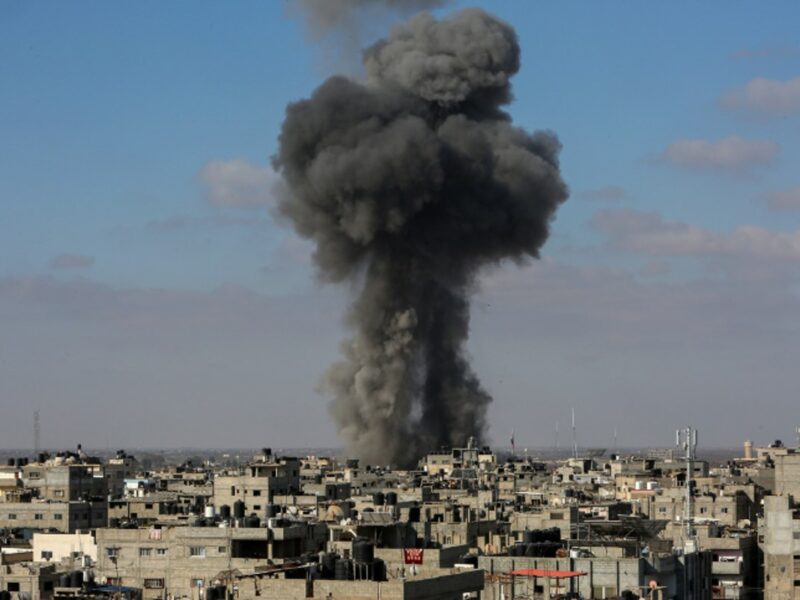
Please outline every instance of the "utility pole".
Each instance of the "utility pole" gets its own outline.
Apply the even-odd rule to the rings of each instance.
[[[687,542],[694,539],[695,533],[693,525],[693,493],[692,488],[695,453],[697,445],[697,430],[690,427],[687,427],[676,431],[676,445],[684,450],[686,463],[685,498],[684,516],[685,538]]]

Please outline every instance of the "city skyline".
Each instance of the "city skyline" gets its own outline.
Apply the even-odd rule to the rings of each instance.
[[[324,370],[337,357],[348,290],[316,283],[307,245],[273,216],[277,176],[270,166],[287,103],[307,97],[326,76],[340,69],[360,77],[352,52],[330,61],[330,41],[313,39],[280,3],[237,3],[234,9],[208,2],[164,6],[87,3],[82,11],[66,4],[9,2],[0,11],[0,68],[8,84],[0,94],[4,142],[0,149],[0,387],[0,448],[30,446],[33,409],[42,413],[42,438],[48,447],[71,447],[77,439],[87,447],[194,447],[339,445],[324,396],[314,391]],[[797,7],[789,2],[758,6],[717,2],[699,6],[551,6],[489,1],[444,3],[436,16],[477,4],[515,27],[523,56],[509,112],[525,130],[552,129],[562,142],[561,168],[572,195],[560,210],[539,261],[485,273],[473,301],[470,349],[475,369],[495,401],[489,406],[490,443],[503,446],[514,428],[520,447],[540,438],[546,448],[559,421],[565,446],[570,409],[577,412],[580,444],[610,447],[616,427],[620,446],[670,446],[673,429],[692,424],[710,447],[735,447],[745,439],[767,444],[775,436],[792,441],[797,424],[798,286],[800,251],[800,179],[793,168],[800,152],[800,47],[794,42]],[[387,34],[389,19],[363,34],[365,43]]]

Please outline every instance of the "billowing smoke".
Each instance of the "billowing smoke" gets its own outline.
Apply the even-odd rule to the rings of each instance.
[[[510,79],[519,70],[520,54],[515,32],[509,25],[478,9],[467,9],[439,22],[426,12],[393,29],[389,37],[365,50],[366,84],[335,76],[325,81],[310,98],[289,105],[275,162],[288,186],[278,206],[300,235],[315,241],[314,259],[322,280],[351,283],[357,295],[346,319],[354,335],[342,345],[344,360],[328,370],[323,388],[334,397],[330,408],[349,452],[371,462],[409,465],[425,452],[443,445],[463,445],[469,436],[482,437],[486,429],[486,411],[491,398],[471,368],[464,348],[469,332],[469,301],[479,269],[510,259],[518,263],[538,255],[557,207],[568,195],[558,167],[559,142],[551,132],[529,133],[513,126],[501,107],[511,100]]]
[[[383,14],[406,15],[425,9],[432,9],[446,4],[451,0],[291,0],[292,6],[297,9],[303,14],[310,30],[316,36],[321,36],[333,29],[342,28],[353,30],[359,26],[359,21],[379,17]]]

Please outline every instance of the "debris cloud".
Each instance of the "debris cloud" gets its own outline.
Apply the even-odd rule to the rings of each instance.
[[[308,99],[289,104],[274,162],[288,185],[278,207],[300,235],[315,242],[314,260],[322,281],[350,283],[357,294],[346,318],[354,336],[342,344],[343,360],[329,369],[322,388],[334,397],[330,409],[349,452],[373,463],[409,465],[424,452],[443,446],[463,445],[471,435],[480,440],[487,430],[486,413],[491,398],[470,366],[465,347],[469,332],[469,301],[479,270],[510,260],[520,263],[539,254],[558,206],[568,197],[557,163],[561,143],[549,132],[530,133],[514,126],[502,107],[512,100],[510,80],[520,67],[520,50],[514,30],[506,23],[479,9],[466,9],[440,21],[425,12],[394,28],[387,38],[364,50],[365,84],[342,77],[330,77]]]

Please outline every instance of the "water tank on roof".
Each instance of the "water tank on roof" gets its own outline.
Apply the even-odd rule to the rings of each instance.
[[[70,582],[71,578],[69,573],[66,573],[59,576],[58,583],[59,587],[66,588],[66,587],[70,587]]]
[[[233,506],[233,513],[235,518],[240,519],[244,518],[245,514],[245,504],[242,500],[237,500]]]
[[[373,581],[386,581],[386,566],[383,560],[379,559],[375,559],[372,566],[372,577]]]
[[[207,519],[213,519],[215,516],[215,510],[214,506],[206,506],[204,509],[204,517]]]
[[[351,568],[351,564],[349,560],[344,558],[340,558],[336,560],[335,565],[334,575],[336,580],[346,580],[350,579]]]
[[[526,544],[530,544],[535,542],[535,535],[534,531],[529,530],[525,530],[523,536],[523,542]]]
[[[334,553],[324,553],[322,557],[321,563],[323,575],[326,577],[335,577],[336,569],[337,555]]]
[[[379,506],[383,506],[385,502],[385,496],[382,492],[378,492],[373,495],[373,501],[374,505]]]
[[[245,518],[245,527],[254,528],[258,528],[260,525],[260,519],[256,514],[251,514],[249,517]]]
[[[222,505],[220,508],[220,514],[221,518],[226,519],[230,519],[231,515],[231,509],[229,505]]]
[[[353,544],[353,557],[356,562],[364,564],[372,563],[374,559],[374,546],[372,542],[365,540],[356,540]]]
[[[269,519],[276,517],[279,511],[277,505],[273,504],[267,504],[266,507],[266,518]]]
[[[74,588],[78,588],[82,587],[83,581],[83,575],[82,571],[73,571],[70,575],[70,587]]]
[[[397,505],[398,499],[397,493],[395,492],[388,492],[386,495],[386,504],[390,506],[394,506]]]

